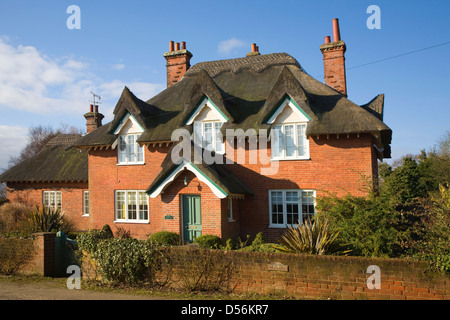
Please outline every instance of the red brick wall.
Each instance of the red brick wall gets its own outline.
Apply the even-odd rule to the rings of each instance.
[[[62,197],[62,209],[66,217],[70,220],[77,230],[86,230],[88,227],[88,217],[83,217],[83,191],[88,191],[88,183],[75,182],[71,183],[28,183],[24,184],[14,183],[7,183],[7,199],[12,202],[23,202],[31,206],[37,206],[42,207],[43,201],[43,191],[61,191]]]
[[[254,196],[246,196],[245,200],[239,200],[240,220],[240,233],[242,237],[248,234],[253,235],[262,230],[269,241],[275,241],[282,229],[269,228],[269,206],[268,191],[276,189],[307,189],[316,190],[316,198],[332,193],[342,196],[348,193],[360,196],[367,195],[367,191],[373,186],[372,175],[377,173],[376,157],[373,157],[372,139],[370,135],[359,135],[353,134],[348,136],[340,135],[338,139],[335,135],[331,136],[309,137],[310,160],[279,161],[279,166],[277,174],[272,176],[260,176],[261,168],[259,164],[249,164],[249,152],[246,148],[246,164],[236,164],[230,167],[234,174],[253,191]],[[235,159],[237,159],[237,151],[235,151]],[[267,154],[270,156],[270,149]]]
[[[232,260],[234,267],[230,287],[237,293],[277,294],[302,298],[324,299],[367,300],[425,300],[429,299],[442,300],[450,300],[450,277],[429,271],[427,263],[409,260],[335,256],[323,256],[315,255],[228,251],[213,251],[218,255],[223,255]],[[368,270],[368,266],[378,266],[380,271],[380,288],[370,289],[367,285],[368,278],[373,275],[373,271]],[[174,247],[174,251],[184,249]]]
[[[149,213],[150,223],[127,223],[121,222],[115,223],[115,190],[146,190],[161,170],[160,164],[161,164],[168,151],[169,146],[153,147],[145,148],[145,165],[117,165],[117,149],[111,150],[93,150],[89,152],[89,186],[91,203],[90,228],[101,228],[106,224],[110,225],[114,233],[117,230],[114,225],[131,231],[133,237],[141,238],[160,230],[161,226],[159,199],[149,199]]]

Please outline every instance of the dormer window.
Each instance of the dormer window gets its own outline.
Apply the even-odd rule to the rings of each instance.
[[[196,106],[186,122],[187,125],[193,125],[193,139],[194,143],[207,150],[214,151],[221,153],[225,153],[225,145],[220,130],[224,122],[228,122],[228,118],[210,101],[208,97],[204,97],[200,103]]]
[[[137,141],[143,131],[142,127],[131,114],[128,113],[120,122],[117,127],[114,133],[118,135],[117,144],[117,163],[121,165],[144,164],[144,149]]]
[[[140,134],[126,134],[119,136],[118,149],[118,164],[140,164],[144,163],[144,151],[142,147],[137,142],[138,137],[139,139]]]
[[[218,121],[194,121],[194,143],[202,147],[207,150],[223,153],[225,148],[224,144],[220,130],[224,122]]]
[[[274,111],[269,118],[267,122],[268,124],[272,124],[271,145],[271,155],[273,160],[288,160],[309,159],[309,141],[306,135],[307,124],[310,120],[306,113],[291,99],[287,96],[282,102]]]

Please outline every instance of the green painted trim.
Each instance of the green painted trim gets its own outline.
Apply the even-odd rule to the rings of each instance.
[[[147,189],[146,193],[150,196],[150,194],[154,192],[157,188],[159,188],[166,178],[179,169],[180,167],[185,165],[185,163],[182,163],[181,165],[175,166],[164,175],[157,184],[150,189]],[[193,168],[205,178],[216,188],[222,193],[226,196],[228,196],[228,193],[226,192],[213,181],[206,175],[196,166],[192,163],[188,162]]]
[[[148,188],[146,191],[146,192],[149,197],[151,193],[152,193],[164,182],[165,178],[166,178],[169,176],[181,166],[185,164],[182,163],[177,166],[172,167],[168,172],[168,173],[159,179],[160,181],[156,182],[158,183],[150,189]]]
[[[117,124],[112,131],[114,134],[121,124],[123,125],[126,123],[122,123],[123,121],[128,115],[136,122],[143,132],[146,130],[143,127],[129,111],[127,109],[127,113],[126,113],[122,116]]]
[[[270,114],[265,118],[264,123],[266,123],[267,124],[269,120],[276,112],[281,106],[284,102],[286,100],[287,100],[293,104],[308,120],[309,122],[311,119],[308,115],[288,94],[285,94],[281,100],[279,102],[272,110]]]
[[[229,121],[229,119],[214,103],[207,95],[203,95],[199,102],[198,102],[196,106],[186,118],[185,122],[184,120],[184,125],[187,125],[188,120],[196,113],[201,106],[201,102],[206,98],[211,105],[227,120],[225,121]]]

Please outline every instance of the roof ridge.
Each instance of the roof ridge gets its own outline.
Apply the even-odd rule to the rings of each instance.
[[[82,135],[80,134],[76,134],[58,133],[57,135],[52,138],[45,144],[44,148],[48,147],[61,146],[66,146],[64,147],[72,146],[76,141],[82,137]]]
[[[301,66],[295,58],[286,53],[270,53],[272,54],[256,55],[245,57],[210,61],[197,63],[193,66],[185,73],[185,77],[196,75],[201,70],[206,70],[211,77],[213,77],[224,71],[232,71],[234,74],[243,69],[250,69],[255,72],[260,72],[270,66],[277,65],[288,65],[286,64],[294,65],[303,70]]]

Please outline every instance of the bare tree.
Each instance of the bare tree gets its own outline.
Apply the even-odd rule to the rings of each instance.
[[[29,128],[28,133],[28,143],[18,156],[11,156],[8,162],[9,168],[35,155],[40,152],[43,148],[50,140],[56,136],[61,133],[66,134],[66,133],[73,134],[81,134],[83,131],[72,126],[65,124],[61,124],[60,128],[56,130],[49,126],[45,126],[47,127],[41,125]]]

